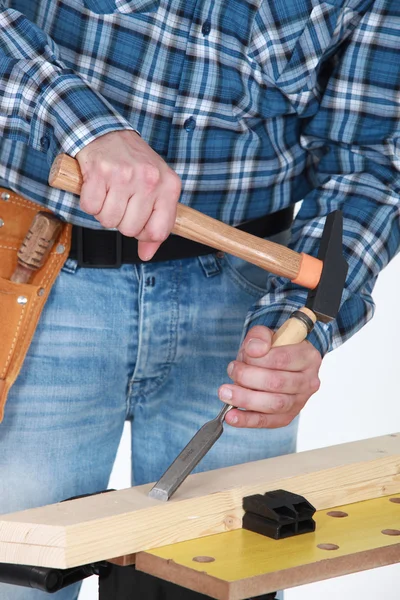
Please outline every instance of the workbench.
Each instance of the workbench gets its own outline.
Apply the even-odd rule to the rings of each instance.
[[[309,583],[400,562],[400,494],[319,511],[315,514],[316,528],[315,532],[279,540],[275,540],[242,529],[167,546],[138,554],[136,558],[136,569],[219,600],[242,600]]]
[[[165,503],[148,498],[149,485],[111,492],[0,517],[0,561],[13,565],[34,565],[64,573],[84,565],[93,565],[92,571],[99,574],[99,600],[199,600],[203,598],[226,600],[272,599],[276,591],[400,562],[400,434],[392,435],[291,455],[190,476],[175,498]],[[302,495],[316,508],[314,531],[276,540],[242,528],[243,508],[241,499],[249,494],[261,494],[278,488]]]

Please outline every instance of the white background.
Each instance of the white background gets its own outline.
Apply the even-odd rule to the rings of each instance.
[[[400,365],[398,347],[400,328],[400,257],[396,257],[380,276],[374,292],[374,297],[377,307],[374,319],[346,344],[324,358],[321,374],[322,387],[304,409],[299,432],[299,451],[311,449],[400,431],[400,401],[399,378]],[[400,564],[309,585],[286,591],[285,600],[374,600],[379,597],[385,600],[400,600]],[[113,473],[110,486],[118,489],[129,487],[129,430],[126,426]],[[84,583],[79,600],[95,600],[97,596],[97,578],[92,578]]]

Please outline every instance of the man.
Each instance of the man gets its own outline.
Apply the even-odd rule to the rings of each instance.
[[[72,252],[52,289],[20,374],[9,395],[0,432],[0,512],[8,512],[106,488],[125,419],[132,421],[133,484],[156,480],[200,426],[219,412],[218,397],[244,410],[233,410],[225,417],[230,426],[198,468],[208,469],[295,451],[298,414],[319,385],[318,373],[322,357],[358,331],[373,315],[371,292],[380,271],[399,250],[399,101],[400,65],[397,55],[400,12],[396,0],[277,0],[248,2],[233,0],[0,0],[0,126],[0,173],[3,186],[51,209],[86,237],[88,229],[113,229],[138,241],[137,258],[114,268],[91,268],[77,263],[77,252]],[[232,225],[262,223],[263,233],[299,251],[316,254],[326,214],[340,207],[344,215],[344,246],[349,272],[340,314],[329,326],[318,323],[307,342],[271,351],[272,332],[303,304],[307,291],[231,256],[195,248],[185,249],[176,238],[177,258],[160,250],[161,261],[151,259],[171,232],[178,200]],[[48,168],[61,151],[78,159],[84,183],[80,198],[47,187]],[[0,586],[0,598],[17,600],[43,599],[41,593]],[[294,204],[304,200],[292,228],[285,220]],[[76,587],[58,593],[61,600],[77,598]],[[97,254],[102,242],[92,243],[90,250]]]

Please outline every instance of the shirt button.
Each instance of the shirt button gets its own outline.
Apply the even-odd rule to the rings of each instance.
[[[189,117],[184,123],[184,127],[187,132],[190,132],[194,130],[196,126],[196,121],[193,117]]]
[[[211,24],[210,20],[207,19],[203,24],[202,29],[202,33],[205,37],[206,36],[210,33],[211,29]]]
[[[47,151],[48,150],[50,145],[50,141],[48,137],[47,136],[43,136],[40,140],[40,144],[43,150]]]

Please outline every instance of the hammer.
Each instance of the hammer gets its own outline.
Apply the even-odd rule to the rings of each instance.
[[[232,254],[280,276],[286,277],[294,283],[309,289],[306,305],[292,314],[273,336],[273,347],[299,343],[304,340],[312,330],[317,320],[327,323],[336,317],[339,309],[348,269],[342,250],[343,218],[341,211],[335,211],[327,216],[321,240],[318,259],[304,253],[300,254],[281,245],[261,239],[218,221],[184,205],[178,203],[176,220],[172,232],[181,236]],[[149,492],[150,497],[165,501],[169,499],[222,434],[224,419],[227,413],[233,406],[225,404],[217,417],[204,425],[196,434]],[[49,184],[56,188],[79,194],[82,186],[82,179],[78,162],[67,155],[59,155],[54,162],[49,175]]]
[[[182,204],[178,204],[176,221],[171,232],[180,236],[212,247],[236,256],[256,265],[272,273],[289,279],[295,283],[313,290],[317,285],[321,276],[322,266],[322,261],[304,253],[298,253],[279,244],[258,238],[221,222]],[[50,170],[49,179],[50,186],[79,195],[82,187],[82,178],[78,161],[62,153],[55,160]]]

